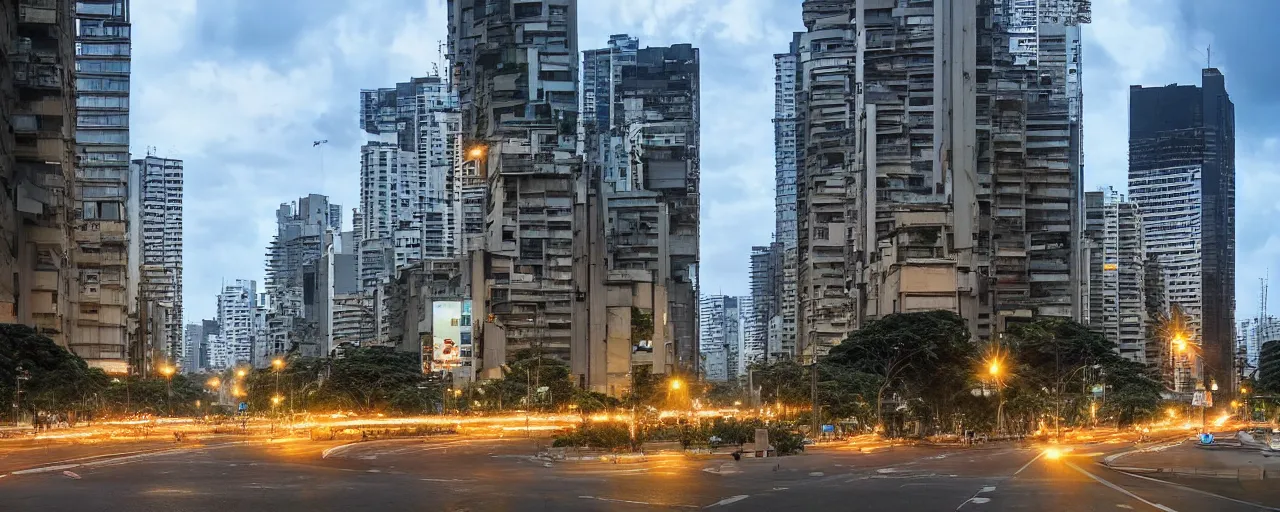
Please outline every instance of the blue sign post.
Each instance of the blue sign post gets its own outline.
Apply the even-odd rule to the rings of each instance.
[[[238,411],[242,413],[247,411],[248,407],[248,406],[247,402],[240,402],[238,405]]]

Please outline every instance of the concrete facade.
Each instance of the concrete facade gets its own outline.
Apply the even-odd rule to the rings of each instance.
[[[0,252],[0,307],[0,323],[27,324],[64,347],[77,338],[73,307],[79,287],[73,242],[75,158],[73,129],[76,119],[73,76],[75,52],[73,3],[68,0],[4,0],[0,2],[0,54],[7,56],[0,65],[0,144],[0,175],[7,189],[0,196],[0,234],[6,242]],[[122,359],[118,345],[82,345],[78,352],[100,363]]]
[[[114,374],[126,373],[131,317],[136,317],[136,285],[129,282],[129,266],[139,264],[129,258],[125,235],[129,221],[127,210],[129,190],[129,86],[131,59],[131,31],[128,0],[83,0],[76,3],[76,39],[78,47],[75,64],[76,88],[76,138],[79,166],[76,171],[76,218],[75,227],[79,288],[76,311],[77,336],[69,342],[69,348],[92,365]]]
[[[608,393],[630,388],[625,378],[634,366],[648,366],[656,373],[696,371],[697,320],[695,316],[697,269],[699,258],[699,182],[700,64],[697,49],[688,44],[640,49],[638,40],[624,34],[612,36],[606,48],[584,51],[583,70],[585,95],[583,126],[585,154],[584,166],[600,219],[591,229],[604,229],[603,244],[587,244],[604,255],[591,257],[606,270],[605,304],[594,308],[605,310],[605,358],[593,360],[588,385],[607,382]],[[643,322],[646,326],[638,329],[623,320]],[[666,320],[649,328],[650,318]],[[653,334],[637,340],[633,333]],[[601,363],[609,376],[601,380]]]
[[[485,368],[494,377],[512,352],[526,347],[569,362],[571,354],[571,327],[575,297],[585,292],[574,286],[574,204],[585,204],[585,192],[574,187],[581,174],[581,159],[577,154],[578,93],[577,4],[576,0],[500,1],[483,4],[461,0],[448,0],[449,29],[448,55],[461,111],[461,145],[486,183],[487,205],[483,248],[471,261],[480,274],[473,294],[476,317],[488,319],[478,335],[483,340]]]
[[[1036,1],[963,0],[951,2],[920,1],[904,7],[891,0],[809,0],[803,3],[804,33],[800,33],[793,52],[797,55],[797,211],[798,345],[804,359],[823,354],[865,322],[891,313],[943,309],[963,315],[976,339],[991,339],[1008,324],[1043,317],[1079,318],[1079,248],[1081,180],[1079,25],[1090,21],[1088,1],[1066,1],[1038,6]],[[785,54],[775,60],[784,70],[788,61]]]
[[[341,208],[330,203],[327,196],[311,194],[292,204],[281,204],[277,211],[277,233],[268,249],[266,292],[269,297],[270,311],[266,319],[266,335],[261,341],[270,347],[262,350],[267,354],[279,354],[297,349],[302,356],[319,357],[327,352],[329,317],[314,310],[306,311],[308,298],[315,300],[309,293],[323,292],[325,286],[316,284],[316,262],[331,255],[341,232]],[[310,281],[306,270],[309,264],[312,269]],[[328,262],[333,260],[325,259],[324,268],[328,271]]]

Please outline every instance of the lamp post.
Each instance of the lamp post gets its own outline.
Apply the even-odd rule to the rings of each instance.
[[[175,371],[175,368],[166,364],[160,370],[166,379],[166,403],[168,411],[168,415],[172,417],[172,407],[171,402],[172,394],[171,383],[172,377]]]
[[[997,434],[1003,433],[1003,417],[1002,410],[1003,406],[1002,385],[1000,377],[1003,369],[999,358],[993,358],[988,365],[988,374],[995,384],[996,388],[998,405],[997,412]]]
[[[212,377],[206,382],[206,386],[210,388],[211,393],[214,395],[213,400],[211,403],[211,407],[216,404],[220,401],[220,396],[219,389],[221,384],[221,380],[217,377]]]

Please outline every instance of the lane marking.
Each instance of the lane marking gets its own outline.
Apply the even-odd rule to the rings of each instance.
[[[636,501],[600,497],[588,496],[579,496],[580,499],[588,499],[608,502],[621,503],[659,507],[701,508],[699,507],[691,505],[675,504],[664,504]]]
[[[49,472],[66,470],[79,467],[82,465],[80,464],[64,464],[62,465],[41,467],[37,468],[15,471],[12,472],[13,475],[19,475],[36,474]]]
[[[1065,465],[1112,489],[1128,496],[1143,503],[1165,512],[1178,512],[1166,506],[1148,501],[1127,490],[1117,485],[1107,481],[1080,468],[1073,463],[1064,461]]]
[[[1016,476],[1026,469],[1045,454],[1042,450],[1038,455],[1029,461],[1023,466],[1012,475]]]
[[[727,505],[741,501],[748,498],[750,495],[738,495],[726,498],[703,508],[710,508],[718,506],[722,506]]]
[[[957,506],[956,510],[959,510],[967,504],[971,503],[978,504],[984,504],[990,502],[990,498],[980,497],[978,495],[983,493],[994,492],[997,488],[994,486],[984,486],[977,491],[974,495]]]
[[[1217,498],[1233,502],[1252,507],[1256,507],[1260,509],[1274,511],[1280,511],[1280,508],[1271,507],[1254,503],[1244,501],[1216,494],[1176,483],[1126,472],[1121,472],[1128,476],[1159,483],[1175,487],[1203,495]]]
[[[968,500],[971,502],[975,504],[983,504],[988,503],[991,501],[989,498],[979,497],[975,497]]]

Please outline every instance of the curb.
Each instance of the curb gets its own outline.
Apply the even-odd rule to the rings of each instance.
[[[1159,451],[1177,446],[1187,441],[1185,438],[1180,438],[1175,441],[1158,442],[1152,445],[1133,449],[1121,452],[1104,457],[1102,464],[1110,468],[1113,462],[1123,457],[1136,453],[1144,453],[1154,451]]]

